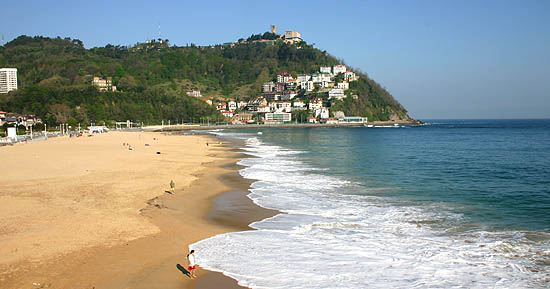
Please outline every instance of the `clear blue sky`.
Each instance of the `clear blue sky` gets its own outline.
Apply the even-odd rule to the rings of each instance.
[[[21,1],[6,1],[1,5],[0,32],[7,42],[20,34],[69,37],[82,40],[86,47],[102,46],[106,44],[131,45],[157,36],[157,24],[161,25],[162,38],[169,38],[172,44],[181,45],[192,43],[202,45],[234,41],[239,38],[267,31],[270,24],[276,24],[279,32],[298,30],[306,41],[345,61],[348,65],[361,70],[385,87],[408,109],[411,116],[418,119],[441,118],[501,118],[550,117],[550,1],[458,1],[439,0],[427,1],[165,1]]]

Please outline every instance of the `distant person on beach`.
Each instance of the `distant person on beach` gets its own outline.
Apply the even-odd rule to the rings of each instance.
[[[195,259],[194,250],[191,250],[187,257],[189,265],[188,266],[188,271],[190,272],[191,278],[196,278],[195,269],[196,271],[196,266]]]
[[[175,185],[174,181],[172,180],[171,179],[170,185],[170,189],[172,193],[174,193]]]

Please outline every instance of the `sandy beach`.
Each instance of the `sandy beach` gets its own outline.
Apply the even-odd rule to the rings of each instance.
[[[0,288],[233,288],[239,288],[235,281],[220,274],[198,269],[199,279],[189,279],[176,268],[177,264],[187,267],[185,256],[190,243],[219,233],[247,229],[247,224],[273,214],[274,212],[257,207],[245,197],[249,183],[238,175],[236,162],[242,155],[233,147],[219,144],[210,137],[193,135],[169,135],[147,132],[110,132],[89,137],[72,138],[64,137],[0,148],[0,156],[6,169],[0,177]],[[176,183],[174,194],[168,192],[171,179]]]

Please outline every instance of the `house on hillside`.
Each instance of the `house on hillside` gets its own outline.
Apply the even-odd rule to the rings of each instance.
[[[332,99],[336,99],[341,100],[346,97],[344,93],[344,90],[339,88],[334,88],[330,90],[329,89],[328,95],[329,97],[327,98]]]
[[[298,84],[297,79],[292,78],[294,79],[289,79],[285,86],[286,90],[296,90],[298,88]]]
[[[276,101],[278,102],[273,102],[269,103],[269,104],[271,111],[276,112],[291,112],[292,106],[291,102],[287,101]]]
[[[262,96],[267,100],[270,101],[277,101],[281,99],[281,93],[274,91],[270,92],[264,92]]]
[[[294,101],[292,105],[292,109],[295,110],[304,110],[306,108],[306,104],[302,101]]]
[[[285,31],[284,38],[283,36],[283,41],[286,43],[291,43],[291,44],[302,41],[300,33],[296,31],[292,30],[293,31]]]
[[[337,84],[337,88],[345,90],[348,90],[349,88],[349,83],[345,81],[344,81],[342,82],[341,82]]]
[[[331,76],[330,74],[326,74],[318,73],[313,75],[311,81],[312,79],[313,83],[331,82]]]
[[[265,93],[267,92],[271,92],[275,90],[275,83],[272,81],[268,82],[263,83],[262,87],[262,91]]]
[[[233,117],[233,113],[230,111],[226,110],[223,110],[219,112],[225,117],[226,117],[230,118]]]
[[[309,81],[311,78],[311,76],[307,74],[299,74],[297,77],[297,82],[300,83],[304,82],[305,81]]]
[[[323,99],[321,98],[311,98],[309,104],[309,110],[313,111],[321,108],[322,106],[323,108]]]
[[[22,119],[21,124],[28,128],[29,127],[39,123],[42,123],[42,121],[38,116],[32,115],[24,115],[26,116],[22,116]]]
[[[230,111],[235,111],[237,108],[237,102],[236,102],[232,100],[228,101],[227,105],[227,109]]]
[[[336,75],[340,73],[345,73],[347,71],[347,67],[346,66],[342,64],[337,64],[339,65],[334,65],[333,68],[333,74]]]
[[[314,110],[314,116],[323,119],[329,118],[329,109],[325,107],[321,107],[321,108]]]
[[[200,90],[193,89],[193,90],[188,91],[187,90],[186,95],[193,97],[201,98],[202,97],[201,94]]]
[[[286,83],[291,79],[293,78],[291,74],[285,71],[284,72],[280,72],[277,76],[277,82],[280,83]]]
[[[352,71],[346,71],[344,74],[344,79],[349,82],[351,81],[355,81],[359,79],[358,78],[354,72]]]
[[[331,68],[330,66],[321,66],[319,70],[321,74],[322,73],[330,74],[332,73]]]
[[[290,90],[286,90],[282,92],[281,95],[280,99],[283,100],[290,100],[294,98],[297,94],[293,91]]]
[[[238,101],[237,104],[237,108],[239,109],[246,108],[246,107],[248,103],[249,102],[244,101],[240,100],[242,101]]]
[[[92,80],[92,85],[98,88],[98,90],[103,91],[116,91],[116,86],[113,86],[112,83],[112,78],[110,77],[108,77],[105,79],[102,78],[97,76],[94,76]]]
[[[300,83],[300,87],[308,92],[309,92],[313,91],[315,87],[313,81],[304,81]]]
[[[285,90],[285,83],[276,83],[275,86],[275,91],[277,92],[281,92]]]
[[[264,107],[268,105],[268,103],[266,99],[262,97],[259,97],[249,101],[247,105],[247,109],[252,112],[257,112],[260,107]]]
[[[227,106],[228,105],[224,102],[216,102],[215,105],[217,110],[219,111],[226,110]]]

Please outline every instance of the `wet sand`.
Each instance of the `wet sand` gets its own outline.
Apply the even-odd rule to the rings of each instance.
[[[235,281],[220,274],[198,269],[199,279],[190,279],[177,269],[177,264],[187,267],[185,258],[189,244],[216,234],[246,229],[248,223],[273,215],[273,211],[257,207],[246,197],[249,183],[238,175],[236,162],[242,155],[235,148],[212,144],[212,140],[203,136],[166,136],[161,134],[112,132],[104,135],[76,139],[62,138],[1,148],[0,157],[14,169],[0,177],[0,267],[0,288],[239,288]],[[172,177],[177,184],[174,194],[165,192]],[[123,142],[132,143],[132,151],[122,146]]]

